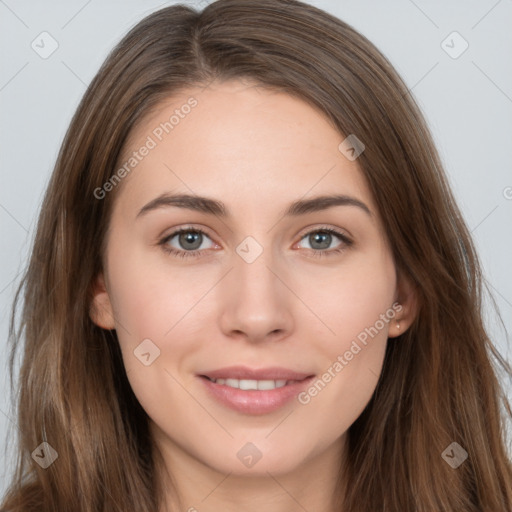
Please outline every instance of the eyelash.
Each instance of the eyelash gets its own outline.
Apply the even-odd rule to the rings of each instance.
[[[327,233],[335,235],[344,244],[336,249],[326,250],[320,250],[308,249],[313,252],[313,257],[319,258],[336,255],[342,252],[354,244],[352,240],[351,240],[345,235],[330,227],[321,227],[305,233],[301,238],[301,240],[314,233]],[[184,233],[200,233],[209,237],[206,232],[198,228],[181,228],[160,240],[159,244],[165,252],[179,258],[196,257],[200,256],[205,250],[197,250],[191,251],[177,250],[169,247],[166,243],[177,235]]]

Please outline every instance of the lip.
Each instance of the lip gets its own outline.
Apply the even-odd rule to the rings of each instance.
[[[315,375],[298,372],[283,368],[276,367],[259,369],[255,369],[239,366],[235,366],[206,372],[197,376],[202,382],[210,396],[223,405],[231,409],[244,414],[257,415],[267,414],[276,411],[287,404],[311,382]],[[229,378],[255,380],[285,380],[290,381],[285,386],[269,390],[243,390],[212,382],[209,378],[216,379],[225,379]]]

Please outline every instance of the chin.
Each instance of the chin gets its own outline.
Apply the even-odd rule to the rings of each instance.
[[[248,441],[237,442],[221,451],[214,453],[209,453],[202,462],[218,472],[240,476],[267,477],[269,472],[273,475],[286,474],[294,471],[303,464],[308,457],[307,449],[296,444],[288,450],[268,442],[263,441],[246,442]]]

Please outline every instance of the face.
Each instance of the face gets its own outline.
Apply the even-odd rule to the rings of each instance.
[[[237,80],[187,90],[162,104],[134,128],[119,165],[129,162],[121,182],[105,189],[117,187],[104,260],[104,273],[97,279],[92,318],[100,327],[116,329],[131,387],[150,419],[152,432],[162,450],[177,460],[181,456],[222,472],[236,474],[282,474],[320,457],[337,457],[346,432],[368,403],[377,384],[388,340],[407,329],[406,303],[401,298],[401,290],[382,223],[356,160],[350,160],[337,148],[344,139],[321,113],[299,99]],[[337,195],[346,199],[315,202],[316,197]]]

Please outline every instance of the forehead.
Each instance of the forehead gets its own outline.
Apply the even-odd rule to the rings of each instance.
[[[241,80],[232,80],[227,82],[215,82],[206,87],[191,87],[176,94],[162,102],[142,119],[133,129],[125,146],[119,165],[133,163],[123,183],[125,200],[134,205],[170,190],[222,198],[229,204],[245,206],[277,202],[281,205],[305,196],[333,193],[341,193],[359,197],[373,207],[372,199],[357,161],[350,161],[338,148],[345,137],[334,128],[322,112],[297,97]]]

